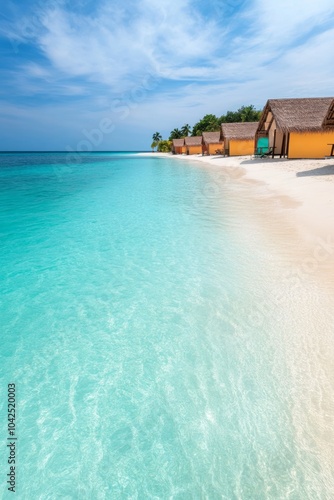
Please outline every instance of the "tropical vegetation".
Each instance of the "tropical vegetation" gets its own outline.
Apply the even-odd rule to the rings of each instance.
[[[159,143],[162,139],[162,137],[160,133],[159,132],[155,132],[152,136],[152,141],[151,145],[152,153],[157,146],[158,148]]]
[[[151,146],[153,152],[156,147],[158,152],[167,152],[171,150],[172,140],[186,137],[190,135],[195,136],[200,136],[204,132],[219,131],[222,123],[243,122],[254,122],[259,121],[261,115],[261,111],[256,109],[253,105],[241,106],[237,111],[229,111],[219,117],[213,114],[207,114],[192,127],[188,123],[179,128],[175,128],[170,132],[168,140],[162,140],[162,136],[159,132],[155,132],[152,137],[152,142]]]
[[[170,152],[172,149],[172,141],[168,140],[161,140],[158,145],[157,151],[160,152]]]
[[[262,111],[256,109],[252,104],[248,106],[243,106],[236,111],[227,111],[226,114],[219,117],[213,114],[208,114],[203,117],[200,121],[195,124],[192,131],[192,135],[195,136],[201,135],[203,132],[208,131],[208,132],[220,130],[221,123],[244,122],[254,122],[259,121]]]

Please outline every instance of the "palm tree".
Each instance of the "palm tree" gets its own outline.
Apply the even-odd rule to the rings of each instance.
[[[182,136],[188,137],[188,136],[191,132],[191,128],[189,124],[185,124],[181,129],[181,132]]]
[[[160,133],[159,132],[155,132],[152,137],[153,141],[154,142],[158,143],[159,142],[162,140],[162,137]]]
[[[177,128],[176,128],[172,130],[169,137],[169,140],[178,139],[182,137],[182,131]]]

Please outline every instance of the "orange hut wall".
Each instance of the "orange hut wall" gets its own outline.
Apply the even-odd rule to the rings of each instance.
[[[187,149],[187,154],[191,155],[196,154],[202,154],[202,146],[200,145],[198,146],[188,146]]]
[[[326,131],[318,133],[315,132],[303,133],[290,132],[290,136],[288,158],[322,158],[330,155],[331,149],[330,143],[334,143],[334,131]]]
[[[229,143],[229,155],[232,156],[237,156],[252,155],[254,152],[255,143],[255,139],[250,139],[252,140],[230,140]]]
[[[215,144],[208,144],[207,147],[208,153],[209,155],[213,155],[216,154],[216,150],[220,150],[223,149],[223,143],[217,143]]]
[[[177,154],[185,154],[186,152],[186,147],[184,146],[176,146],[178,147],[174,147],[174,153]]]

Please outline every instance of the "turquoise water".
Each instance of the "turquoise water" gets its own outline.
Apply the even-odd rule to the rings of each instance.
[[[0,432],[7,437],[5,403],[7,383],[17,383],[18,422],[17,498],[24,499],[264,499],[268,498],[317,499],[330,498],[332,480],[315,439],[317,431],[303,421],[304,387],[292,368],[303,356],[299,353],[290,363],[283,343],[292,327],[284,315],[279,324],[272,304],[259,322],[251,318],[255,299],[262,299],[262,291],[271,286],[268,272],[277,266],[259,246],[260,236],[241,224],[228,192],[212,193],[212,178],[207,169],[170,159],[101,153],[82,156],[78,162],[66,164],[66,154],[0,154],[1,258],[1,343],[0,362],[2,394]],[[1,494],[6,499],[6,477],[1,472]],[[2,447],[2,470],[7,471],[7,454]],[[296,296],[293,307],[301,306]]]

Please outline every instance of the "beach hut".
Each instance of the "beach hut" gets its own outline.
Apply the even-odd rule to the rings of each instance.
[[[268,143],[272,156],[277,155],[281,157],[294,158],[321,158],[330,154],[331,148],[330,143],[334,143],[334,130],[328,130],[324,125],[324,121],[327,115],[330,122],[329,110],[334,98],[296,98],[292,99],[272,99],[268,100],[262,114],[256,134],[256,145],[262,137],[268,137]]]
[[[185,154],[186,152],[186,150],[184,138],[180,139],[173,139],[172,142],[172,153],[175,154]]]
[[[185,137],[186,154],[190,155],[197,154],[202,154],[202,136],[196,136],[192,137]]]
[[[215,152],[223,150],[223,143],[220,139],[220,131],[216,132],[203,132],[202,136],[203,144],[203,152],[208,154],[209,155],[218,154]]]
[[[221,126],[221,139],[224,143],[225,154],[232,156],[252,155],[254,152],[255,140],[255,136],[258,125],[258,122],[237,122],[235,123],[223,123]]]

